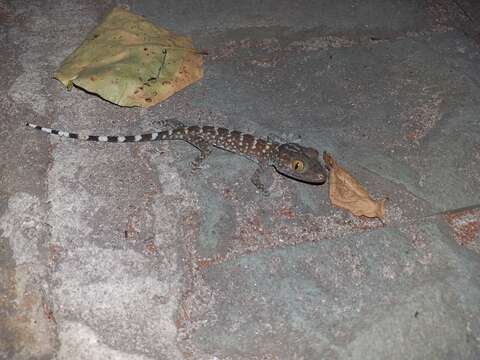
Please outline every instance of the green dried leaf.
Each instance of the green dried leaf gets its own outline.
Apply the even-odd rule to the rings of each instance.
[[[105,18],[87,37],[81,45],[63,63],[54,76],[69,89],[74,85],[96,94],[113,103],[123,106],[134,106],[149,107],[158,103],[181,89],[203,77],[202,56],[193,48],[191,38],[178,36],[168,30],[155,26],[143,18],[120,7],[115,7]]]

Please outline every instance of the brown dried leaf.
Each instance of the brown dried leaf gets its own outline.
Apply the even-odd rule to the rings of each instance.
[[[384,219],[384,204],[386,199],[377,200],[373,200],[369,195],[365,188],[352,176],[344,169],[336,163],[331,154],[324,152],[323,157],[326,165],[329,170],[329,196],[332,204],[336,206],[351,212],[354,216],[363,216],[375,218]]]

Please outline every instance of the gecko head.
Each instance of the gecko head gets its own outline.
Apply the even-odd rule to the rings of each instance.
[[[323,184],[326,180],[327,174],[319,159],[319,154],[316,149],[304,147],[293,143],[287,143],[279,146],[277,158],[273,165],[278,172],[284,175],[300,181],[316,184]]]

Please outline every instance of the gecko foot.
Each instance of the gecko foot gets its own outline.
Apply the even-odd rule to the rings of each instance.
[[[265,196],[269,196],[271,194],[270,193],[267,189],[271,186],[272,182],[272,180],[271,176],[266,176],[270,167],[264,164],[261,164],[256,170],[252,176],[251,181],[261,193]],[[262,177],[267,177],[268,181],[268,185],[267,187],[263,181],[262,182]]]
[[[212,150],[209,144],[205,140],[201,139],[196,139],[192,141],[189,140],[190,143],[199,149],[200,153],[193,161],[191,165],[192,165],[192,172],[194,172],[201,168],[203,163],[207,157],[211,154]]]

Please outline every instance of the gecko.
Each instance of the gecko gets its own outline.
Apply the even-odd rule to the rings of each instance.
[[[192,163],[195,170],[210,154],[213,147],[241,155],[255,162],[258,166],[251,178],[252,183],[267,196],[268,192],[260,177],[269,167],[273,167],[277,172],[289,178],[310,184],[323,184],[327,177],[326,171],[319,159],[319,153],[315,148],[305,147],[295,143],[283,143],[262,138],[250,134],[215,126],[186,126],[182,125],[172,129],[135,135],[111,135],[107,136],[95,135],[85,135],[44,127],[26,122],[26,126],[46,133],[68,138],[86,141],[116,143],[142,142],[172,140],[182,140],[196,147],[201,152]]]

